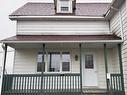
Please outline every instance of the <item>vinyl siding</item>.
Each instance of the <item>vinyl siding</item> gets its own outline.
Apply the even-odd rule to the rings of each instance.
[[[123,35],[121,36],[123,36],[123,40],[124,42],[122,44],[122,56],[123,66],[124,80],[125,91],[127,95],[127,10],[126,3],[124,3],[120,9],[120,11],[118,11],[112,19],[111,22],[111,27],[112,29],[111,30],[115,29],[118,31],[111,31],[114,33],[119,36]],[[115,23],[117,24],[112,24]],[[120,20],[121,18],[121,21]],[[120,24],[121,23],[121,26]]]
[[[116,35],[121,37],[122,36],[121,33],[121,22],[120,13],[118,11],[115,16],[111,19],[110,24],[110,26],[111,32],[115,34]]]
[[[107,21],[18,21],[17,24],[17,34],[20,35],[43,35],[41,34],[46,35],[57,35],[55,34],[62,35],[70,35],[68,34],[72,35],[93,34],[108,34],[109,32],[109,22]]]
[[[38,49],[17,49],[15,53],[14,73],[17,74],[27,74],[32,73],[36,74],[37,72],[37,62],[36,60],[38,51],[41,51]],[[98,87],[100,88],[104,88],[106,87],[105,72],[104,55],[103,48],[99,48],[95,49],[91,48],[92,49],[88,48],[90,49],[86,48],[84,48],[82,49],[86,51],[84,52],[94,52],[96,56],[95,55],[96,59],[97,70],[98,82]],[[79,57],[79,49],[77,48],[70,48],[72,49],[66,48],[62,48],[56,49],[50,48],[52,49],[46,49],[46,51],[65,51],[65,50],[70,52],[71,56],[71,72],[74,73],[79,73],[80,71],[80,65],[79,60],[77,61],[75,61],[75,56],[77,53]],[[116,68],[120,68],[116,66],[119,66],[115,64],[117,64],[118,63],[113,61],[115,60],[116,61],[114,57],[115,57],[114,50],[116,53],[115,49],[108,49],[108,64],[109,72],[112,73],[119,70]],[[114,67],[115,66],[115,69],[113,69]],[[83,51],[82,54],[84,54]]]

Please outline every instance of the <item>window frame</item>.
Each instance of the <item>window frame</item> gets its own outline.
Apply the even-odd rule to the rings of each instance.
[[[66,13],[64,14],[69,13],[73,13],[73,8],[72,10],[73,5],[72,7],[72,1],[68,0],[59,0],[57,4],[58,9],[57,7],[57,13]],[[68,7],[68,11],[62,11],[61,8],[64,7]],[[66,3],[67,3],[67,4],[66,5]]]
[[[72,62],[71,55],[70,51],[50,51],[46,51],[45,54],[46,54],[45,63],[45,69],[44,73],[71,73],[71,66],[72,68],[71,64]],[[59,52],[60,54],[60,71],[58,72],[52,72],[48,71],[49,66],[48,68],[49,65],[48,56],[49,52],[55,52],[53,53],[57,52],[58,53]],[[62,59],[62,55],[64,52],[68,52],[70,55],[69,69],[69,71],[63,71],[62,68],[62,61],[63,63]],[[37,72],[37,69],[38,63],[36,59],[36,71],[37,73],[41,73],[42,72]],[[37,55],[37,57],[39,53],[40,53],[42,52],[38,52]]]

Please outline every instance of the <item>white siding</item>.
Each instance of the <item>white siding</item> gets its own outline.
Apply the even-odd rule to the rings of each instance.
[[[108,34],[109,32],[109,22],[107,21],[18,21],[17,24],[17,34],[20,35],[47,35],[47,34],[52,35],[60,34],[60,35],[64,34],[63,35],[69,34],[73,35],[74,33],[74,35],[87,34]]]
[[[121,36],[123,36],[124,43],[123,41],[122,48],[122,56],[123,66],[124,80],[126,95],[127,93],[127,10],[126,3],[124,3],[121,8],[120,11],[116,13],[114,17],[111,21],[111,27],[112,29],[110,30],[116,30],[111,32],[113,32],[119,36],[123,35]],[[121,15],[118,14],[121,13]],[[121,26],[120,23],[121,22]],[[121,21],[120,20],[121,18]]]
[[[118,11],[115,16],[111,19],[110,23],[110,27],[111,31],[112,32],[116,35],[121,37],[122,36],[121,33],[121,22],[120,13]]]
[[[127,10],[125,5],[124,5],[121,12],[122,14],[122,20],[123,24],[122,22],[123,26],[123,38],[124,42],[122,46],[122,54],[123,68],[124,78],[125,90],[127,95]]]
[[[36,50],[32,49],[19,49],[21,50],[16,50],[15,53],[14,68],[14,73],[19,73],[24,74],[29,73],[27,74],[31,73],[35,73],[36,61],[37,54]]]
[[[38,51],[40,50],[38,49],[17,49],[15,55],[14,72],[14,73],[18,73],[22,74],[24,73],[26,74],[31,73],[35,73],[33,74],[37,73],[37,62],[36,60]],[[103,48],[94,49],[92,48],[84,48],[82,49],[86,51],[84,52],[93,52],[97,55],[95,56],[96,58],[97,69],[98,79],[98,86],[101,88],[105,88],[106,86],[105,70],[104,57],[104,53]],[[78,55],[79,57],[79,49],[77,48],[73,48],[67,49],[69,48],[62,48],[56,49],[50,48],[52,49],[48,49],[45,51],[69,51],[71,55],[71,71],[72,73],[76,72],[74,73],[79,73],[80,69],[80,65],[79,60],[77,61],[75,61],[75,55]],[[115,52],[114,49],[108,49],[108,63],[109,71],[112,73],[119,70],[116,69],[118,68],[116,60],[115,61],[114,63],[115,55],[113,52]],[[113,69],[114,64],[116,64],[115,69]]]

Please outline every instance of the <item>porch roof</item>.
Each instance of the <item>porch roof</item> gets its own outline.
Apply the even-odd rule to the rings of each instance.
[[[66,43],[71,42],[75,43],[78,42],[82,43],[87,42],[122,42],[122,39],[119,37],[118,36],[109,34],[110,35],[19,35],[8,38],[1,41],[3,43],[55,43],[66,42],[64,43],[68,42]]]

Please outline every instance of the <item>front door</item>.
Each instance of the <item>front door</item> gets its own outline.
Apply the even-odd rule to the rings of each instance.
[[[97,72],[95,59],[95,55],[92,53],[87,53],[83,55],[83,69],[82,67],[83,71],[83,86],[97,86],[98,85],[97,80]]]

